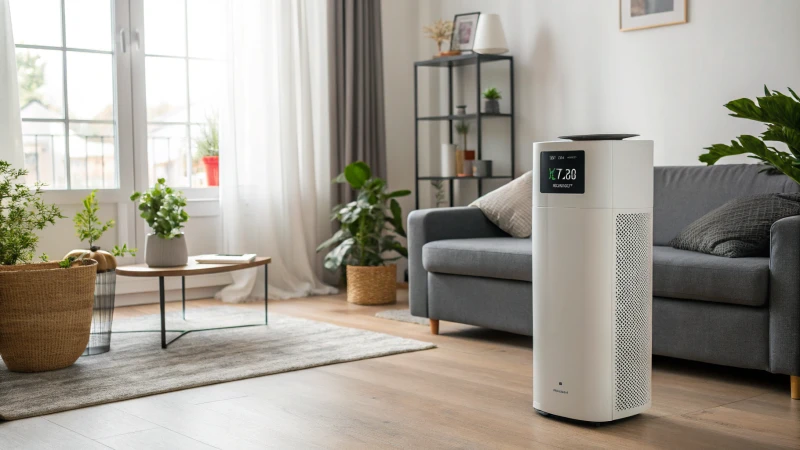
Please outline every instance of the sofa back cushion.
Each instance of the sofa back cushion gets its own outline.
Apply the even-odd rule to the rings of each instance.
[[[800,185],[784,175],[761,172],[765,166],[752,164],[737,164],[733,165],[699,166],[665,166],[655,167],[654,180],[654,245],[666,245],[682,231],[685,227],[704,215],[734,198],[757,194],[783,192],[800,192]]]

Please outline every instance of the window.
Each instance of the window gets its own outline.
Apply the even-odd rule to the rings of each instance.
[[[10,0],[16,47],[25,165],[29,171],[28,182],[42,181],[50,189],[114,189],[119,187],[118,149],[115,112],[114,50],[112,38],[112,0]]]

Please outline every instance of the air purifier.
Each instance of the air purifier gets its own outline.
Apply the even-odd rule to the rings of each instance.
[[[653,168],[653,142],[644,140],[613,140],[601,135],[599,139],[534,143],[533,150],[532,238],[534,366],[533,407],[541,413],[589,422],[608,422],[640,413],[651,407],[651,343]]]

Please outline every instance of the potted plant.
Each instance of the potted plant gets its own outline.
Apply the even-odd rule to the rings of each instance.
[[[205,168],[207,182],[208,186],[219,186],[219,131],[218,120],[215,114],[207,118],[206,125],[202,130],[199,138],[195,139],[197,149],[195,153],[195,160],[200,160],[203,164]]]
[[[38,241],[36,233],[64,217],[57,206],[45,204],[41,197],[43,184],[37,183],[32,188],[17,180],[28,175],[26,170],[13,169],[8,162],[0,161],[0,260],[0,355],[10,371],[33,372],[59,369],[73,364],[84,351],[89,340],[97,263],[89,259],[73,262],[73,257],[60,262],[32,263]],[[46,254],[40,258],[47,261]]]
[[[185,210],[186,200],[182,192],[174,190],[166,185],[165,179],[159,178],[154,186],[143,193],[135,192],[130,197],[133,202],[139,201],[140,216],[145,220],[153,232],[146,236],[145,251],[145,262],[152,267],[173,267],[186,265],[188,261],[188,253],[185,236],[182,232],[183,225],[189,217]]]
[[[731,116],[766,123],[767,129],[758,137],[747,135],[738,136],[738,140],[732,140],[731,145],[715,144],[706,148],[707,153],[700,155],[699,160],[709,165],[714,165],[721,157],[750,153],[749,157],[759,160],[774,169],[786,175],[796,182],[800,184],[800,97],[789,87],[792,98],[777,91],[771,91],[764,85],[765,97],[757,97],[758,104],[747,98],[741,98],[723,105],[732,112]],[[789,153],[767,145],[765,141],[786,143]]]
[[[460,121],[455,126],[457,134],[461,135],[462,141],[462,148],[456,151],[456,172],[458,176],[472,176],[472,162],[475,158],[475,150],[467,150],[468,136],[470,129],[470,123],[466,121]]]
[[[347,299],[350,303],[367,305],[388,304],[396,301],[396,265],[390,263],[407,256],[407,248],[397,241],[397,237],[407,237],[404,228],[401,208],[396,198],[411,195],[409,190],[400,190],[387,193],[385,180],[373,176],[369,167],[366,163],[359,161],[348,165],[343,172],[333,181],[337,183],[347,182],[358,194],[356,200],[344,205],[337,206],[333,209],[332,220],[337,221],[341,227],[332,237],[317,248],[318,252],[334,246],[324,258],[324,268],[333,271],[346,266]]]
[[[484,112],[488,114],[499,114],[500,112],[499,100],[502,98],[501,93],[496,88],[492,87],[485,90],[482,94],[485,100],[484,105]]]
[[[459,50],[444,52],[442,50],[442,43],[450,39],[453,31],[453,22],[441,19],[439,19],[434,24],[423,27],[423,32],[426,37],[435,41],[437,45],[437,54],[433,58],[444,56],[452,56],[460,54]]]
[[[88,243],[88,248],[71,250],[64,259],[85,257],[97,261],[97,274],[94,299],[94,310],[99,313],[93,316],[92,334],[84,355],[94,355],[110,351],[111,330],[115,300],[115,287],[117,262],[115,257],[128,255],[135,256],[137,248],[129,248],[125,243],[121,248],[116,244],[110,253],[102,250],[95,244],[105,232],[115,226],[113,219],[103,223],[98,216],[99,207],[96,197],[96,189],[83,200],[83,210],[78,212],[73,218],[76,234],[80,241]]]

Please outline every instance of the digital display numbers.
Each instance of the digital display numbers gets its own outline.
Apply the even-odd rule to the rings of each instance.
[[[569,194],[583,194],[585,189],[585,152],[581,150],[576,151],[562,151],[540,152],[540,193]]]

